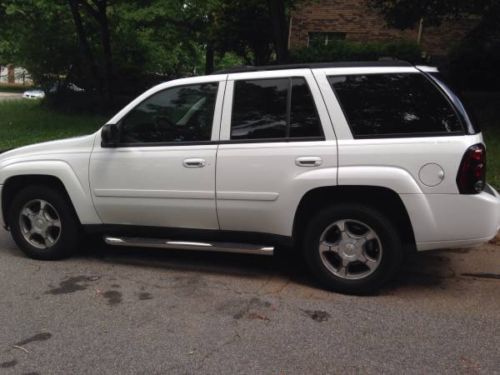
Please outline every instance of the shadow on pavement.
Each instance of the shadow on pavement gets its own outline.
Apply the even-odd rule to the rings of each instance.
[[[274,256],[265,256],[223,253],[192,251],[152,249],[142,248],[117,248],[106,245],[98,240],[93,240],[85,245],[85,250],[80,253],[80,257],[88,257],[115,264],[155,268],[190,273],[200,273],[226,275],[251,278],[274,277],[286,279],[299,285],[316,288],[321,288],[309,273],[306,265],[299,252],[291,249],[277,249]],[[403,287],[430,289],[438,288],[443,289],[445,281],[455,277],[448,254],[439,251],[421,253],[410,256],[406,261],[397,277],[386,286],[380,294],[384,294],[384,290],[395,291]],[[468,252],[467,248],[456,252]]]

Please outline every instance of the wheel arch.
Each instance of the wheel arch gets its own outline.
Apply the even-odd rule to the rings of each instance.
[[[8,215],[14,196],[15,198],[16,193],[26,186],[41,185],[53,188],[63,194],[70,204],[78,220],[78,215],[73,202],[66,188],[61,180],[55,176],[47,175],[43,175],[20,175],[9,177],[4,183],[2,191],[1,203],[2,205],[2,213],[4,220],[5,227],[9,227],[9,215]]]
[[[37,184],[47,185],[55,188],[63,192],[72,205],[78,219],[81,224],[100,224],[101,221],[97,214],[93,205],[89,187],[83,184],[68,163],[61,161],[37,161],[35,162],[24,162],[11,164],[3,168],[0,172],[0,181],[2,181],[2,207],[1,211],[5,226],[8,227],[8,207],[16,191],[26,186]]]
[[[315,188],[304,194],[299,203],[294,217],[292,239],[295,244],[300,244],[303,238],[307,221],[316,212],[328,205],[332,205],[340,203],[351,203],[364,204],[379,210],[387,215],[390,220],[394,223],[398,231],[402,235],[405,246],[409,249],[414,250],[416,241],[409,215],[405,206],[398,193],[388,188],[376,186],[369,186],[343,185],[341,186],[328,186]]]

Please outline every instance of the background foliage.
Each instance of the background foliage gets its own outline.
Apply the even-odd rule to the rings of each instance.
[[[409,41],[399,41],[382,43],[380,42],[356,42],[345,40],[338,40],[331,42],[325,46],[313,46],[293,51],[290,56],[292,61],[301,62],[320,62],[343,61],[366,61],[377,60],[385,58],[395,58],[419,64],[422,60],[422,51],[417,43]]]
[[[497,70],[500,65],[500,0],[438,0],[426,1],[404,0],[371,0],[372,5],[382,13],[389,25],[402,29],[413,27],[422,20],[423,24],[432,26],[439,25],[446,20],[452,21],[466,17],[474,17],[477,21],[476,25],[460,44],[454,48],[441,68],[449,77],[457,87],[470,90],[500,90],[500,75]]]
[[[46,100],[49,105],[69,109],[113,110],[155,83],[178,77],[207,73],[234,65],[263,65],[275,62],[312,62],[354,60],[372,60],[388,57],[420,62],[421,51],[415,43],[400,41],[385,43],[362,43],[339,41],[326,46],[318,46],[288,52],[288,16],[299,1],[289,0],[1,0],[0,8],[0,64],[12,63],[27,68],[37,84],[45,87],[49,91],[56,84],[64,89],[71,82],[86,90],[82,93],[61,89]],[[479,89],[499,89],[500,79],[497,69],[500,64],[500,0],[442,0],[424,1],[402,0],[371,0],[371,5],[383,14],[388,24],[402,29],[413,26],[423,18],[425,25],[436,25],[448,19],[454,19],[473,14],[479,19],[478,25],[462,43],[453,50],[443,68],[461,87]]]

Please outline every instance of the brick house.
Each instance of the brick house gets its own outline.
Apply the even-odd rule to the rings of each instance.
[[[446,21],[439,27],[426,27],[424,22],[413,29],[401,31],[387,26],[382,16],[374,9],[370,7],[367,0],[305,0],[298,5],[291,15],[289,45],[290,49],[305,47],[315,43],[325,44],[334,39],[344,39],[356,41],[386,41],[398,39],[412,40],[421,44],[423,50],[429,55],[438,57],[446,55],[450,48],[457,44],[474,25],[474,20],[469,18],[459,21]]]

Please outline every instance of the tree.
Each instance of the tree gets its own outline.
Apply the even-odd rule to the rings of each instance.
[[[79,8],[79,0],[69,0],[69,5],[75,26],[77,36],[82,57],[86,61],[93,79],[100,92],[102,92],[102,88],[98,65],[97,64],[88,39],[87,33],[83,25],[83,23]]]
[[[473,14],[481,17],[481,22],[488,21],[495,17],[498,20],[500,13],[500,0],[439,0],[425,1],[403,0],[370,0],[371,4],[383,14],[388,24],[397,28],[404,29],[412,27],[423,18],[428,25],[438,25],[447,19],[454,19]]]
[[[0,35],[0,62],[8,62],[27,68],[37,84],[52,86],[55,81],[65,84],[72,82],[83,88],[88,96],[100,96],[99,103],[109,103],[117,100],[117,96],[133,96],[158,81],[202,72],[211,73],[219,63],[228,64],[232,62],[263,65],[275,60],[283,62],[288,60],[288,17],[294,0],[29,0],[1,0],[0,5],[0,19],[2,31]]]
[[[213,10],[215,22],[212,26],[212,30],[215,49],[220,54],[227,52],[234,52],[245,60],[246,64],[252,64],[261,65],[269,62],[272,54],[272,32],[271,21],[266,3],[261,0],[225,0],[220,2],[218,7]]]
[[[439,25],[445,20],[453,20],[473,16],[477,17],[476,24],[460,44],[453,48],[448,58],[448,63],[445,67],[455,84],[470,89],[500,89],[500,77],[497,70],[500,63],[500,0],[440,0],[424,1],[402,0],[371,0],[372,5],[383,14],[389,25],[402,29],[412,27],[421,20],[428,25]]]
[[[272,23],[273,35],[275,49],[278,62],[284,62],[288,61],[288,50],[289,18],[287,15],[287,8],[284,0],[268,0],[268,4],[271,22]]]
[[[71,22],[67,21],[65,4],[61,1],[35,0],[28,2],[20,0],[3,0],[0,5],[1,39],[1,55],[11,63],[27,68],[34,79],[40,84],[44,84],[51,80],[57,80],[62,75],[67,74],[72,64],[71,56],[73,55],[72,40],[73,31]]]
[[[96,76],[99,87],[102,91],[106,100],[111,101],[112,97],[113,64],[109,24],[108,13],[108,0],[68,0],[79,41],[81,49],[91,67],[92,74]],[[98,78],[97,65],[93,57],[87,38],[87,34],[84,30],[79,8],[83,8],[94,20],[98,24],[103,57],[102,72],[103,81],[102,79],[103,86],[99,83],[102,81]]]

